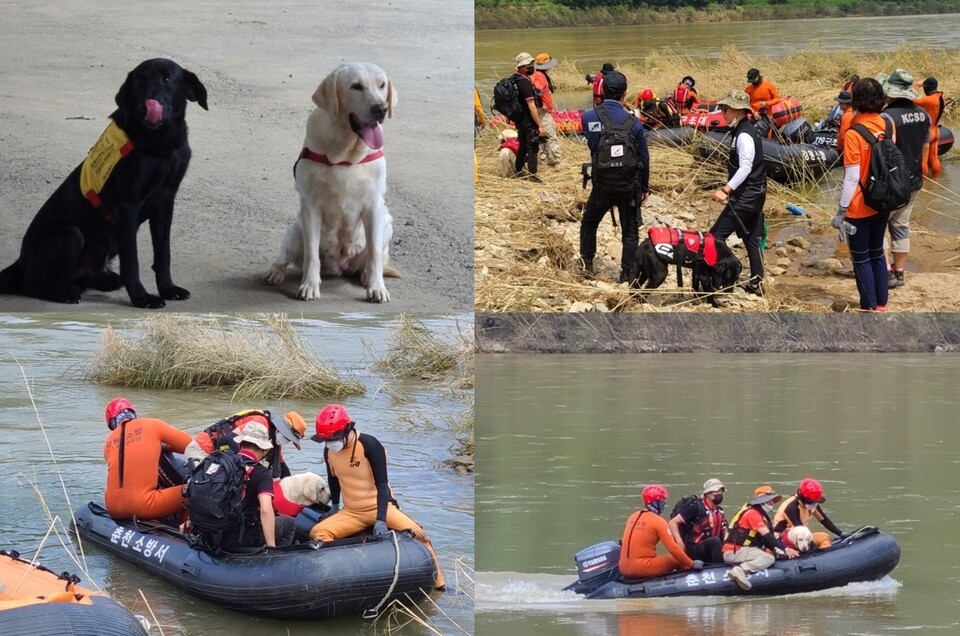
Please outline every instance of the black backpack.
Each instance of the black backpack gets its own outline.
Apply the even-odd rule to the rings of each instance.
[[[695,504],[701,500],[701,497],[694,495],[689,495],[680,499],[675,505],[671,511],[668,519],[671,519],[678,514],[689,505]]]
[[[225,452],[215,451],[203,459],[190,479],[187,494],[186,505],[192,523],[197,532],[217,536],[230,529],[243,528],[245,524],[244,514],[245,510],[244,500],[245,488],[248,476],[254,465],[241,455],[229,451]]]
[[[901,208],[908,203],[912,195],[911,176],[904,156],[892,139],[893,123],[884,117],[885,127],[884,139],[878,140],[863,124],[856,124],[851,127],[871,146],[871,155],[867,175],[860,184],[865,204],[879,212],[891,212]]]
[[[619,198],[634,194],[640,168],[636,150],[636,141],[632,129],[638,120],[630,113],[620,125],[613,124],[608,115],[603,104],[599,104],[594,107],[602,126],[598,149],[593,158],[592,175],[593,189],[603,196]]]
[[[492,110],[505,116],[512,121],[516,122],[522,115],[522,109],[520,101],[519,92],[514,77],[510,76],[502,79],[495,85],[493,92]]]

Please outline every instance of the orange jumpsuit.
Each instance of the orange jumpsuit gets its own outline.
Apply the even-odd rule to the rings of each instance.
[[[752,83],[747,85],[744,90],[750,98],[752,111],[756,112],[760,110],[760,102],[765,102],[768,109],[781,101],[781,97],[775,85],[771,82],[767,80],[762,80],[758,86],[754,86]]]
[[[928,154],[921,161],[922,173],[925,177],[929,174],[934,177],[939,177],[941,173],[941,165],[938,152],[939,140],[939,122],[943,113],[944,103],[941,91],[936,91],[929,95],[924,95],[913,100],[914,104],[922,107],[929,115],[931,123]]]
[[[371,527],[379,519],[384,520],[390,530],[408,530],[427,547],[433,558],[436,568],[435,585],[438,589],[444,587],[445,583],[437,555],[428,536],[420,525],[400,510],[393,498],[387,478],[386,455],[385,449],[375,437],[361,433],[357,430],[351,441],[336,453],[324,450],[328,481],[331,490],[332,502],[337,503],[342,493],[343,501],[342,509],[317,523],[309,532],[310,540],[329,541],[347,537]],[[374,455],[368,458],[368,450]]]
[[[108,512],[113,519],[126,519],[134,517],[145,519],[156,519],[180,513],[182,509],[181,485],[158,490],[158,466],[163,443],[167,445],[170,451],[182,453],[191,440],[190,435],[159,419],[147,418],[136,418],[124,422],[110,433],[104,444],[103,453],[107,466],[107,482],[104,501]],[[122,481],[120,461],[120,431],[124,432]]]
[[[646,578],[668,573],[678,569],[689,569],[693,567],[693,562],[669,532],[667,521],[645,508],[634,513],[627,521],[622,538],[622,550],[619,562],[619,568],[622,575],[627,578]],[[670,554],[657,556],[657,546],[661,541]]]

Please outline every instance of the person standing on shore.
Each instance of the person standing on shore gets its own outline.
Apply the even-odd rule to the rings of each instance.
[[[941,173],[941,165],[938,154],[939,138],[939,122],[943,114],[945,105],[943,94],[938,88],[938,80],[934,77],[927,77],[922,84],[923,95],[918,97],[913,100],[915,104],[923,108],[928,114],[930,118],[930,134],[928,151],[923,159],[921,167],[923,176],[939,177]]]
[[[535,90],[530,78],[535,70],[535,59],[528,53],[522,52],[516,56],[516,73],[512,76],[516,86],[521,108],[520,115],[515,123],[520,144],[516,159],[515,170],[516,176],[538,182],[542,181],[537,175],[540,138],[546,133],[540,119]],[[526,165],[526,171],[522,170]]]
[[[748,292],[762,297],[762,284],[764,269],[760,243],[764,222],[763,208],[766,196],[766,172],[760,135],[750,117],[751,109],[749,96],[744,91],[733,90],[718,102],[725,118],[733,132],[729,156],[727,183],[714,193],[712,200],[726,205],[710,230],[716,239],[724,241],[734,232],[744,242],[748,256],[751,278],[743,288]]]
[[[913,87],[913,75],[902,69],[895,69],[882,84],[886,102],[882,115],[892,121],[896,129],[895,142],[903,155],[910,173],[912,195],[906,205],[890,213],[888,224],[889,237],[884,239],[884,248],[889,269],[888,278],[888,289],[905,285],[905,265],[910,249],[909,222],[916,199],[923,185],[922,160],[927,156],[930,132],[930,119],[925,110],[912,102],[919,96]]]
[[[534,88],[540,91],[541,101],[538,111],[543,129],[546,134],[546,139],[541,141],[540,156],[548,166],[560,166],[562,156],[553,115],[555,107],[553,96],[554,85],[547,72],[556,65],[556,60],[551,57],[549,53],[541,53],[535,59],[535,71],[531,77]]]

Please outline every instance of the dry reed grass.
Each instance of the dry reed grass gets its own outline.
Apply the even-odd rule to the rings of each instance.
[[[99,384],[159,389],[204,390],[227,389],[234,400],[269,399],[307,399],[334,398],[364,394],[365,388],[361,382],[346,378],[322,361],[314,350],[298,336],[285,314],[259,315],[229,322],[184,314],[168,314],[146,318],[138,336],[125,336],[109,326],[104,330],[101,347],[94,359],[83,372],[83,377]]]
[[[457,320],[458,336],[451,342],[445,340],[428,328],[422,321],[407,314],[401,314],[386,354],[375,363],[375,368],[389,371],[397,377],[414,377],[427,380],[438,381],[453,376],[452,387],[459,389],[473,389],[474,365],[474,351],[472,325],[463,330]]]
[[[425,601],[419,604],[411,600],[405,601],[393,600],[377,618],[374,624],[374,634],[380,633],[390,636],[401,633],[409,626],[417,626],[418,631],[439,636],[449,636],[453,634],[471,634],[452,619],[436,602],[432,597],[428,597]],[[445,567],[448,590],[456,590],[459,607],[468,608],[473,607],[475,596],[475,578],[472,558],[466,556],[460,556],[453,559],[452,567]]]

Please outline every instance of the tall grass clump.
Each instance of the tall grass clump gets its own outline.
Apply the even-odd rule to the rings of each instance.
[[[473,385],[474,347],[472,329],[467,333],[461,333],[451,342],[444,340],[431,330],[421,321],[406,314],[401,314],[386,354],[374,364],[377,369],[388,371],[399,377],[414,377],[430,380],[440,380],[456,374],[455,386],[461,389],[470,389]]]
[[[297,335],[285,314],[260,315],[229,322],[181,314],[153,316],[144,320],[138,335],[126,337],[110,326],[104,330],[101,348],[83,373],[84,378],[99,384],[140,388],[194,390],[227,390],[234,400],[269,399],[314,399],[360,395],[366,390],[360,381],[342,377],[338,371],[323,362],[315,351]]]

